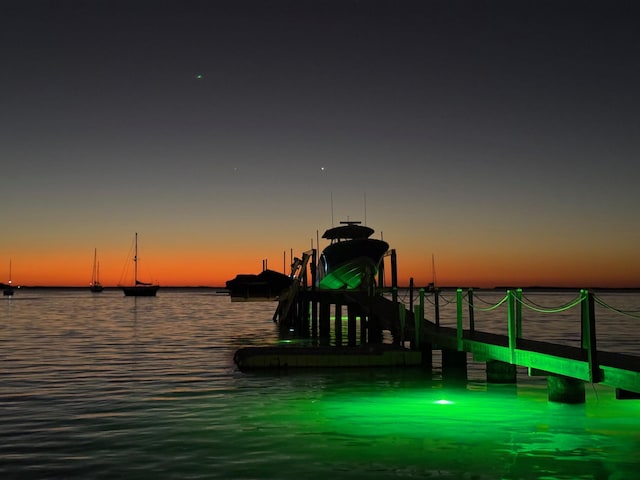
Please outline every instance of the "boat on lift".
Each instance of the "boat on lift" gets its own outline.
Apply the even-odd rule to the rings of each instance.
[[[342,221],[340,225],[326,230],[322,237],[329,240],[330,244],[322,251],[319,257],[318,267],[319,289],[350,289],[367,288],[374,283],[381,262],[389,247],[388,243],[383,240],[370,238],[374,231],[371,227],[363,226],[359,221]]]

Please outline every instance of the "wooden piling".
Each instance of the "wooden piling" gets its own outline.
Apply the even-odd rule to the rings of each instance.
[[[548,400],[553,402],[571,404],[580,404],[586,402],[585,386],[584,382],[581,380],[560,375],[550,375],[547,377],[548,395]]]
[[[486,362],[487,383],[498,383],[507,384],[516,383],[517,376],[516,365],[505,362],[495,360],[491,360]]]

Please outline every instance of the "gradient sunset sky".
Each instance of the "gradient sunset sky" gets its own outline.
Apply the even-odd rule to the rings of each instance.
[[[139,233],[140,277],[164,285],[221,285],[238,273],[259,273],[266,258],[269,267],[281,271],[291,256],[317,245],[317,234],[345,219],[365,221],[397,251],[401,284],[413,277],[418,285],[431,282],[433,255],[438,284],[452,286],[536,285],[640,287],[640,18],[635,1],[276,0],[152,0],[6,0],[0,3],[0,283],[8,280],[10,264],[15,285],[88,285],[96,247],[102,283],[109,287],[131,279],[122,277],[135,232]]]

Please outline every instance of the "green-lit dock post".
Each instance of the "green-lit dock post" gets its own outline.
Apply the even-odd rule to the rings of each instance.
[[[515,298],[514,294],[512,290],[507,290],[507,305],[508,327],[508,338],[510,355],[510,359],[511,363],[515,363],[516,336],[517,328],[516,316],[515,309]]]
[[[515,307],[516,323],[515,330],[516,338],[522,338],[522,288],[518,288],[516,291],[516,303]]]
[[[414,316],[416,320],[415,330],[416,334],[416,347],[421,351],[421,364],[423,368],[431,370],[432,366],[433,347],[429,342],[425,341],[425,320],[424,316],[425,308],[425,291],[423,287],[419,291],[419,305],[416,306]]]
[[[508,326],[510,354],[512,363],[495,360],[489,360],[486,364],[486,374],[488,383],[493,383],[514,384],[517,380],[517,371],[516,366],[513,362],[515,358],[516,338],[518,335],[518,319],[521,314],[516,305],[517,292],[514,297],[512,290],[507,290],[507,306]]]
[[[312,294],[311,311],[311,334],[313,338],[317,338],[318,326],[318,304],[316,292],[317,278],[317,251],[314,247],[312,250],[312,261],[310,266],[311,276],[311,290]]]
[[[547,376],[548,396],[548,400],[553,402],[571,404],[578,404],[585,403],[586,399],[585,388],[585,384],[582,380],[560,375],[551,374]]]
[[[354,347],[352,346],[356,346],[357,333],[356,328],[357,330],[357,320],[356,318],[357,314],[356,310],[355,305],[350,304],[348,307],[348,345]]]
[[[340,303],[336,303],[335,306],[335,320],[334,318],[335,342],[336,346],[340,346],[342,343],[342,306]],[[347,308],[349,309],[349,305]]]
[[[443,376],[456,379],[465,379],[467,375],[467,353],[464,349],[463,340],[463,313],[462,302],[463,300],[462,289],[458,288],[456,292],[457,328],[457,350],[447,349],[442,349],[442,366]]]
[[[595,316],[595,311],[593,294],[584,289],[580,291],[581,299],[581,315],[582,319],[581,326],[581,343],[582,347],[587,353],[590,383],[596,383],[601,381],[599,367],[597,359],[596,337]]]
[[[321,344],[328,343],[330,338],[330,304],[321,300],[319,308],[319,343]]]
[[[495,360],[491,360],[486,362],[486,377],[488,383],[499,384],[515,384],[517,380],[517,374],[516,365],[501,361]]]

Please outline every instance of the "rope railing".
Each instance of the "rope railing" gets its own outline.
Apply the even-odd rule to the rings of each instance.
[[[488,312],[496,309],[508,300],[508,294],[505,294],[505,296],[495,304],[491,304],[488,302],[476,296],[473,297],[474,301],[479,300],[484,303],[490,305],[489,307],[479,307],[472,303],[468,301],[468,295],[463,296],[463,300],[467,305],[472,307],[475,310],[483,312]]]
[[[559,313],[570,309],[578,305],[583,301],[582,296],[578,295],[576,298],[568,302],[563,305],[556,307],[545,307],[538,305],[533,302],[527,297],[528,304],[522,299],[516,299],[523,306],[531,310],[541,313]]]
[[[535,301],[529,296],[515,296],[514,301],[529,310],[544,314],[555,314],[563,312],[581,305],[584,300],[583,294],[578,294],[576,297],[558,306],[553,306],[543,305]],[[461,296],[462,301],[466,306],[475,311],[482,312],[490,312],[497,309],[506,303],[510,297],[508,292],[496,302],[488,300],[481,296],[476,295],[472,295],[468,292],[464,292]],[[594,301],[601,307],[630,318],[640,319],[640,311],[636,310],[623,310],[609,304],[599,297],[594,295]],[[454,296],[450,298],[443,296],[440,291],[436,291],[433,295],[424,295],[423,298],[426,302],[434,306],[436,305],[435,297],[438,296],[438,304],[440,307],[454,304],[458,301],[458,297]],[[407,292],[401,299],[402,303],[406,303],[411,301]],[[417,295],[415,301],[419,299],[421,295]],[[478,302],[488,306],[479,306]]]
[[[626,311],[622,310],[610,305],[605,302],[600,298],[594,295],[594,301],[599,305],[607,309],[628,317],[636,319],[640,319],[640,312],[636,311]]]

